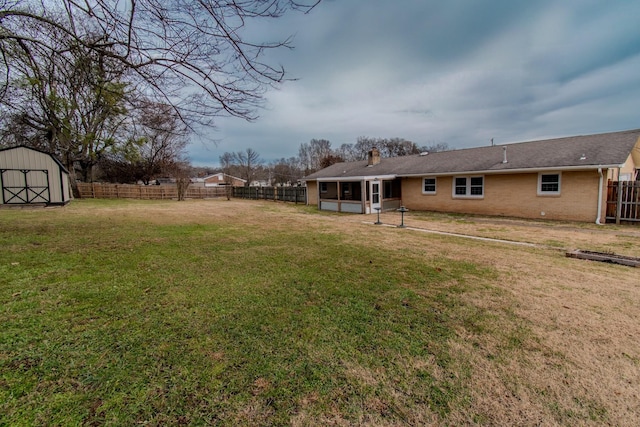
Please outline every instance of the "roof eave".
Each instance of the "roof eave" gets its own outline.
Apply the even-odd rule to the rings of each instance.
[[[320,182],[333,181],[356,181],[382,179],[394,179],[399,175],[393,174],[387,174],[385,175],[378,175],[356,176],[343,176],[325,177],[306,179],[308,178],[302,178],[301,181],[316,181]]]
[[[478,175],[523,173],[533,173],[549,171],[564,171],[587,170],[597,170],[603,168],[620,168],[624,166],[624,162],[623,164],[584,165],[574,166],[549,167],[535,168],[522,168],[514,169],[492,170],[475,170],[467,171],[445,172],[438,172],[420,173],[406,174],[398,173],[397,177],[412,177],[435,176],[473,175],[474,174]]]

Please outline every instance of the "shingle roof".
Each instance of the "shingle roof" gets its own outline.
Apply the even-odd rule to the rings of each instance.
[[[56,164],[60,167],[62,171],[68,174],[69,172],[66,168],[57,157],[50,153],[42,150],[31,147],[21,144],[22,145],[11,146],[13,147],[0,148],[0,151],[6,151],[18,149],[26,149],[41,153],[50,156]]]
[[[600,167],[613,167],[623,164],[640,138],[640,129],[627,131],[560,138],[473,148],[432,153],[425,155],[416,155],[381,159],[379,164],[367,167],[367,161],[345,162],[335,164],[307,176],[303,180],[314,180],[326,178],[340,178],[393,175],[400,176],[465,173],[470,172],[495,173],[519,170],[578,169],[582,168],[589,169]],[[507,163],[503,163],[506,152]]]

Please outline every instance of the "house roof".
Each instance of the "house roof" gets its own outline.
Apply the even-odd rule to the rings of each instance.
[[[336,178],[352,178],[379,176],[417,176],[474,173],[502,173],[544,170],[591,169],[602,167],[615,167],[623,165],[634,149],[640,150],[640,129],[626,131],[506,144],[407,156],[388,158],[382,158],[379,164],[368,167],[368,160],[337,163],[307,176],[303,180],[309,181]]]
[[[246,182],[246,180],[220,172],[221,173],[217,173],[209,175],[201,179],[206,180],[215,177],[220,177],[221,175],[225,175],[233,179],[238,180],[244,182]]]

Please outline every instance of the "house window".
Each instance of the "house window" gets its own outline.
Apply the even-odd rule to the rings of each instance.
[[[322,193],[326,193],[328,191],[327,187],[327,183],[325,182],[320,182],[320,192]]]
[[[538,195],[559,195],[561,187],[561,177],[560,173],[554,173],[550,174],[542,173],[538,175]]]
[[[484,176],[477,176],[475,177],[455,177],[453,183],[453,197],[462,198],[468,197],[471,198],[482,198],[484,194]]]
[[[425,194],[436,194],[436,178],[424,178],[423,181],[423,189],[422,193]]]

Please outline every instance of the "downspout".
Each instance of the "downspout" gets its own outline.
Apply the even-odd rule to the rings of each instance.
[[[599,225],[601,225],[601,212],[602,208],[603,186],[603,172],[601,167],[598,167],[599,181],[598,194],[597,213],[597,217],[595,223]]]

